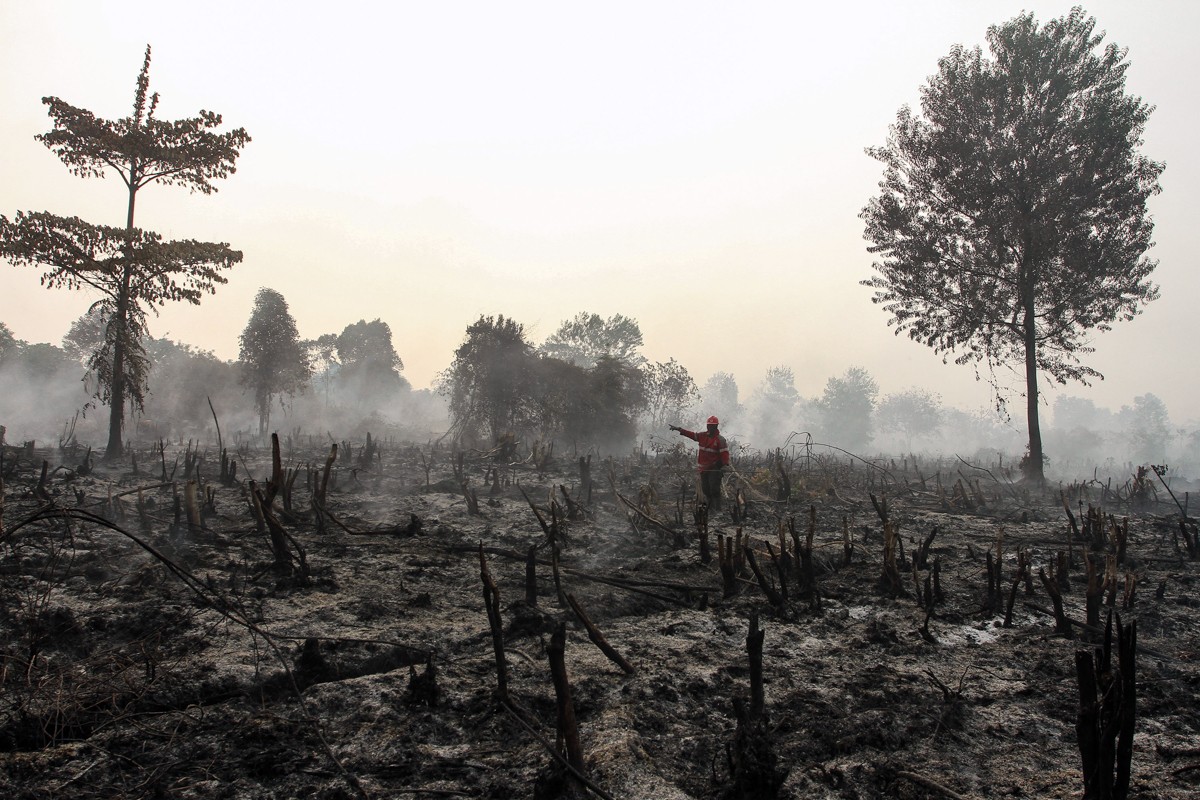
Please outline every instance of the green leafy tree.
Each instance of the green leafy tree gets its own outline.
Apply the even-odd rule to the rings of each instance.
[[[866,151],[886,166],[879,193],[861,212],[877,275],[863,282],[876,290],[873,300],[892,315],[889,323],[940,353],[961,352],[955,363],[1023,366],[1029,442],[1027,477],[1041,482],[1044,458],[1038,416],[1039,372],[1060,383],[1101,377],[1078,359],[1088,351],[1088,331],[1108,329],[1117,319],[1130,319],[1158,294],[1149,278],[1157,263],[1145,257],[1153,233],[1146,200],[1158,192],[1162,165],[1139,154],[1142,134],[1152,108],[1125,92],[1126,51],[1110,43],[1099,51],[1104,35],[1095,33],[1095,21],[1078,8],[1040,27],[1031,13],[988,29],[989,59],[977,48],[954,47],[922,90],[922,116],[902,107],[884,146]]]
[[[906,450],[911,451],[913,439],[935,435],[942,425],[943,417],[942,401],[939,395],[928,390],[914,387],[904,391],[887,395],[879,403],[876,413],[876,419],[880,429],[899,432],[904,438]]]
[[[110,406],[109,434],[105,458],[111,460],[123,454],[122,435],[126,402],[139,409],[144,401],[148,366],[142,341],[148,334],[146,314],[169,302],[185,301],[195,304],[228,280],[220,273],[241,261],[242,254],[226,245],[189,240],[165,241],[156,233],[134,227],[137,192],[149,184],[178,185],[207,195],[217,190],[212,181],[232,175],[240,150],[250,139],[243,128],[216,134],[222,116],[205,110],[192,118],[170,121],[156,119],[158,94],[149,95],[150,50],[148,46],[137,83],[131,116],[117,120],[105,120],[55,97],[42,98],[54,123],[54,130],[36,137],[80,178],[103,177],[112,170],[122,179],[128,192],[125,228],[90,224],[76,217],[63,217],[44,212],[18,212],[12,221],[0,215],[0,255],[16,264],[48,267],[41,280],[46,287],[96,290],[107,322],[103,343],[88,363],[98,380],[96,399]]]
[[[618,314],[605,319],[594,313],[581,312],[566,322],[538,348],[540,353],[589,369],[594,368],[601,358],[607,356],[634,366],[639,366],[646,360],[637,352],[643,344],[643,336],[636,320]]]
[[[873,439],[873,423],[872,418],[879,386],[866,370],[860,367],[851,367],[840,377],[833,377],[828,380],[823,393],[817,404],[823,418],[825,435],[831,438],[833,443],[851,451],[862,451]]]
[[[259,436],[265,435],[268,431],[271,405],[275,398],[294,394],[306,384],[312,373],[307,351],[302,345],[295,321],[282,294],[269,288],[261,288],[257,294],[251,316],[239,339],[240,347],[241,383],[254,391],[255,407],[259,417]]]

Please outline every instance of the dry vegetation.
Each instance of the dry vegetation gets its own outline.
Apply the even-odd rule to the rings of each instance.
[[[589,461],[514,444],[487,454],[375,441],[340,444],[296,438],[278,448],[223,454],[187,444],[143,447],[121,468],[93,465],[82,451],[4,447],[0,496],[0,795],[14,798],[209,797],[248,798],[336,797],[887,798],[1081,797],[1085,789],[1080,741],[1092,752],[1092,796],[1121,796],[1121,744],[1129,744],[1129,798],[1188,798],[1200,791],[1197,527],[1151,472],[1120,486],[1085,483],[1030,492],[1000,474],[955,461],[871,464],[801,450],[738,464],[725,510],[708,520],[695,508],[690,452]],[[1094,672],[1110,612],[1114,613],[1110,666],[1099,668],[1097,702],[1081,704],[1080,676]],[[1095,739],[1098,724],[1116,732],[1137,693],[1133,735]]]

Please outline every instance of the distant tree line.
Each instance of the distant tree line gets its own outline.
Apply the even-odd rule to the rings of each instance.
[[[676,447],[677,439],[662,434],[668,424],[699,427],[706,416],[716,413],[739,453],[816,443],[864,456],[946,452],[990,462],[1020,452],[1022,432],[991,410],[970,412],[945,406],[937,394],[917,386],[882,396],[872,375],[856,366],[828,379],[818,395],[802,396],[790,367],[770,367],[743,403],[734,375],[717,371],[699,387],[679,362],[650,363],[636,349],[618,358],[600,352],[589,367],[546,354],[542,345],[529,342],[522,325],[504,316],[482,317],[467,327],[464,339],[434,390],[413,390],[403,376],[389,326],[379,320],[354,322],[338,333],[302,340],[280,294],[264,289],[241,336],[242,357],[235,362],[169,339],[145,338],[148,389],[143,408],[131,418],[129,437],[143,440],[192,438],[206,432],[211,421],[210,399],[231,437],[300,429],[339,437],[394,433],[417,438],[451,436],[460,447],[487,446],[509,433],[531,444],[555,442],[581,451],[626,452],[640,445]],[[1148,392],[1113,412],[1080,397],[1058,396],[1052,407],[1053,424],[1047,428],[1048,466],[1058,474],[1119,473],[1131,463],[1167,463],[1190,472],[1200,471],[1200,421],[1173,422],[1162,399]],[[84,415],[94,380],[87,359],[104,329],[95,309],[74,322],[60,345],[22,342],[0,321],[0,421],[16,436],[64,437],[64,431],[95,429],[95,420]],[[283,423],[262,428],[265,399],[269,420]]]

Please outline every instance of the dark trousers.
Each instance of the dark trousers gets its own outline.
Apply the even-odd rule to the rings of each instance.
[[[702,492],[710,509],[717,510],[721,508],[721,492],[722,472],[719,470],[707,470],[700,472],[701,486]]]

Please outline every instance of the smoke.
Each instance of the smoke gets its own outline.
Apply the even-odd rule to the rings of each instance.
[[[809,447],[831,453],[848,451],[867,459],[889,459],[913,455],[923,459],[960,459],[987,468],[1016,466],[1028,443],[1023,420],[1006,418],[992,409],[968,410],[938,406],[936,425],[919,425],[921,410],[906,418],[899,399],[932,395],[918,387],[870,402],[869,441],[850,443],[845,409],[863,406],[827,403],[829,392],[807,397],[799,392],[790,368],[776,366],[745,396],[729,373],[718,372],[702,385],[699,398],[674,412],[682,426],[700,430],[708,416],[717,415],[736,458],[751,458],[780,448]],[[1166,464],[1172,477],[1200,476],[1200,422],[1176,422],[1158,396],[1148,393],[1113,411],[1085,399],[1061,395],[1041,420],[1048,478],[1062,480],[1098,479],[1126,481],[1138,465]],[[395,370],[353,370],[334,363],[317,372],[303,391],[278,398],[272,407],[269,430],[292,436],[313,435],[338,441],[373,438],[417,442],[439,439],[451,428],[446,397],[429,389],[414,390]],[[239,382],[238,364],[171,340],[150,338],[145,345],[151,364],[145,409],[126,414],[126,439],[136,444],[195,441],[215,445],[218,422],[226,445],[261,444],[253,392]],[[11,445],[29,441],[102,447],[107,439],[108,408],[90,406],[92,390],[80,361],[58,346],[9,341],[0,353],[0,425],[7,426],[6,442]],[[577,392],[586,391],[592,409],[580,420],[556,420],[558,428],[584,434],[560,443],[579,452],[622,452],[639,440],[674,450],[678,440],[644,418],[637,429],[624,406],[632,396],[628,390],[605,394],[596,384],[580,383]],[[528,429],[529,443],[540,437],[537,429]]]

